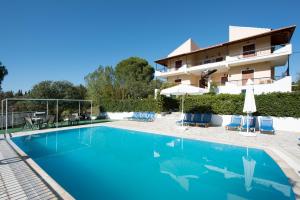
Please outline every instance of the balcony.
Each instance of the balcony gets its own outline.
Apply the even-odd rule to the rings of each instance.
[[[246,52],[245,51],[237,54],[231,54],[220,56],[198,61],[188,60],[188,64],[192,62],[198,64],[191,65],[193,64],[184,65],[179,68],[171,68],[160,66],[161,68],[156,70],[155,76],[160,77],[165,77],[178,75],[189,74],[199,74],[205,70],[220,69],[225,69],[231,67],[242,65],[251,64],[268,61],[273,63],[276,66],[284,65],[287,61],[288,57],[292,52],[292,45],[290,44],[271,46]]]
[[[233,55],[230,55],[226,56],[226,60],[229,67],[233,67],[235,66],[248,64],[252,64],[260,62],[265,62],[267,61],[272,62],[277,66],[285,64],[288,58],[288,57],[292,52],[292,45],[290,44],[282,44],[284,45],[279,45],[258,49],[254,51],[245,52]]]
[[[267,93],[274,92],[291,92],[292,84],[292,80],[291,76],[287,76],[283,77],[274,77],[273,79],[269,77],[265,77],[257,78],[252,79],[254,83],[254,93],[257,94]],[[232,80],[222,83],[215,83],[218,87],[218,93],[238,94],[246,90],[247,86],[246,85],[247,80],[245,79],[242,79],[238,80]]]
[[[277,76],[273,78],[269,77],[252,78],[251,80],[252,80],[254,85],[265,84],[271,84],[278,80],[279,80],[285,77],[286,76]],[[237,86],[246,86],[248,79],[240,79],[236,80],[231,80],[224,82],[214,82],[215,85],[220,86],[226,86],[224,85],[229,84]]]

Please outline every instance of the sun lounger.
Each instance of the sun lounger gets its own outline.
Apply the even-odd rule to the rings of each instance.
[[[275,131],[273,127],[273,119],[270,117],[261,117],[260,122],[260,132],[263,133],[270,133],[274,134],[275,132]]]
[[[138,112],[134,112],[132,116],[133,117],[128,117],[128,120],[137,120],[139,117],[139,113]]]
[[[238,130],[241,126],[242,116],[237,115],[233,115],[231,118],[231,120],[230,124],[226,125],[226,129],[229,130],[229,129],[232,130]]]
[[[148,112],[148,117],[147,121],[152,122],[150,121],[154,121],[155,117],[155,113],[153,112]]]
[[[54,127],[55,123],[55,115],[48,115],[46,118],[46,125],[49,129],[49,127]]]
[[[256,118],[252,116],[250,116],[246,117],[248,116],[244,117],[244,122],[242,127],[241,128],[242,131],[247,131],[247,119],[248,121],[248,127],[250,131],[254,131],[255,133],[256,122]]]
[[[149,122],[154,121],[155,117],[155,113],[153,112],[134,112],[132,117],[129,117],[128,120],[141,121]]]
[[[79,121],[80,121],[79,117],[77,117],[77,116],[73,114],[69,116],[68,121],[68,125],[79,125]]]
[[[201,121],[199,124],[201,126],[208,127],[211,122],[212,114],[213,113],[204,113]]]
[[[191,124],[196,125],[202,123],[202,119],[203,115],[202,113],[195,113],[193,119],[193,123]]]
[[[40,129],[40,125],[41,125],[38,120],[36,123],[33,123],[32,119],[29,117],[24,117],[25,122],[24,129],[29,128],[30,129],[34,129],[35,128]]]
[[[183,120],[176,121],[176,124],[181,125],[183,122],[183,125],[189,125],[193,124],[193,119],[192,121],[193,115],[192,113],[185,113],[184,116]]]

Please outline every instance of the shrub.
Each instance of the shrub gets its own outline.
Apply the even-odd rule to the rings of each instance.
[[[235,114],[243,114],[244,94],[235,95],[225,94],[214,95],[210,94],[207,94],[199,96],[187,96],[185,99],[184,108],[184,112],[211,112],[217,114],[228,114],[226,115]],[[274,93],[258,95],[255,96],[257,111],[254,115],[274,116],[279,117],[291,117],[300,118],[300,93],[293,92],[295,93]]]
[[[135,99],[115,100],[104,100],[100,102],[100,111],[103,112],[135,112],[139,111],[143,112],[149,111],[160,112],[161,110],[160,106],[159,101],[156,100],[152,98],[147,98],[149,99]]]
[[[174,97],[169,97],[165,96],[161,95],[163,96],[158,96],[158,100],[160,104],[160,111],[164,112],[169,111],[178,111],[179,105],[179,99]]]
[[[235,95],[227,94],[204,94],[206,95],[192,96],[186,96],[184,103],[184,112],[211,112],[215,114],[222,114],[226,115],[237,114],[243,114],[244,97],[245,98],[244,94]],[[257,111],[254,115],[272,116],[279,117],[291,117],[300,118],[300,92],[294,92],[292,93],[274,93],[258,95],[255,96]],[[162,96],[158,96],[157,101],[153,98],[141,99],[112,100],[101,101],[101,105],[100,108],[101,112],[115,112],[148,111],[160,112],[173,110],[180,110],[181,106],[181,96],[177,98],[174,98]]]

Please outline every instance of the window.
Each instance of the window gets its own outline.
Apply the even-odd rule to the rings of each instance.
[[[256,55],[255,54],[255,44],[251,44],[249,45],[243,46],[243,57],[248,57]]]
[[[204,62],[204,64],[211,63],[211,60],[204,60],[203,64]]]
[[[221,85],[225,85],[226,82],[228,82],[228,76],[223,75],[225,76],[221,77]]]
[[[223,57],[218,57],[217,59],[216,57],[216,62],[218,62],[223,61]]]
[[[176,84],[180,84],[181,83],[181,79],[176,79],[175,82]]]
[[[178,69],[181,67],[182,67],[182,60],[179,60],[175,62],[175,68]]]

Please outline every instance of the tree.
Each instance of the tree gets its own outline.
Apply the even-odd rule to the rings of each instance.
[[[55,99],[85,99],[85,95],[86,95],[85,89],[83,85],[75,86],[70,82],[68,81],[52,81],[46,80],[48,81],[43,81],[33,86],[29,93],[29,96],[33,98]]]
[[[292,84],[295,85],[293,88],[294,91],[300,91],[300,73],[297,74],[297,79],[295,83]]]
[[[52,81],[46,80],[48,81],[43,81],[33,86],[29,93],[28,91],[28,96],[32,98],[53,99],[85,99],[86,97],[86,88],[82,85],[76,86],[70,82],[68,81]],[[77,112],[78,110],[78,102],[74,102],[64,101],[59,103],[60,107],[59,108],[59,114],[60,116],[63,111],[66,112]],[[41,102],[37,104],[36,102],[31,102],[27,104],[27,110],[32,109],[32,110],[45,109],[45,105],[43,105],[47,102]],[[55,110],[56,102],[50,101],[48,103],[50,108],[50,112],[52,109],[52,113],[53,113],[57,112]],[[85,106],[83,104],[81,108],[88,108]]]
[[[2,80],[3,81],[5,76],[9,73],[8,72],[5,66],[1,64],[3,63],[0,62],[0,90],[2,90],[2,86],[1,88],[2,84]]]
[[[153,79],[154,77],[154,68],[144,59],[137,57],[130,57],[130,58],[123,60],[117,64],[116,68],[115,69],[116,79],[116,83],[119,87],[121,89],[122,99],[131,97],[134,98],[144,98],[148,96],[149,94],[149,85]]]
[[[19,90],[13,95],[16,97],[21,97],[25,95],[23,93],[22,90]]]
[[[99,66],[95,71],[89,74],[85,77],[85,80],[87,88],[87,94],[88,98],[93,100],[96,104],[96,105],[100,105],[101,100],[105,100],[113,98],[117,98],[116,94],[115,85],[115,76],[114,69],[110,66],[102,67],[104,66]]]

